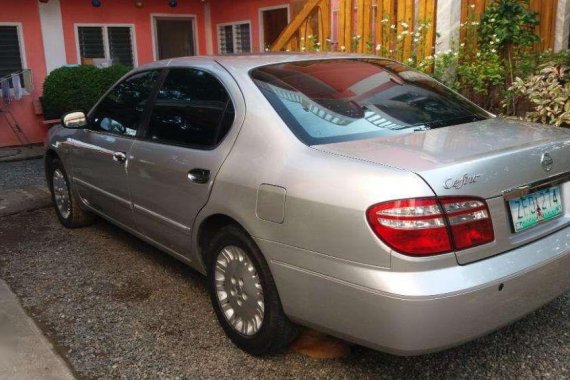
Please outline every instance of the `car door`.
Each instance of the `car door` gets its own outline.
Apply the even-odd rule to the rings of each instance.
[[[114,221],[129,226],[133,227],[133,218],[127,174],[129,162],[128,156],[136,136],[143,122],[146,106],[160,74],[159,70],[152,70],[133,74],[113,87],[111,91],[104,96],[88,116],[88,128],[83,130],[82,134],[72,141],[73,181],[78,190],[80,195],[89,206]]]
[[[239,90],[231,77],[215,65],[210,68],[218,73],[196,68],[170,68],[157,94],[155,103],[150,113],[148,126],[144,138],[133,143],[129,167],[129,181],[137,227],[146,237],[175,252],[187,256],[190,247],[191,229],[197,213],[207,202],[216,174],[230,150],[236,135],[234,125],[243,119],[243,113],[236,114],[235,99],[243,103]],[[222,84],[222,76],[226,85]]]

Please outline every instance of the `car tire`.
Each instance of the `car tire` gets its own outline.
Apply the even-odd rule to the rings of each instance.
[[[81,201],[76,193],[72,189],[66,172],[60,160],[55,158],[49,163],[48,181],[56,214],[61,224],[67,228],[75,228],[87,226],[93,223],[94,219],[94,215],[86,211],[81,208]]]
[[[213,307],[219,322],[227,335],[238,347],[255,356],[278,353],[286,349],[298,333],[298,327],[290,321],[284,313],[271,272],[260,250],[248,234],[239,227],[231,225],[222,228],[210,242],[208,252],[208,287]]]

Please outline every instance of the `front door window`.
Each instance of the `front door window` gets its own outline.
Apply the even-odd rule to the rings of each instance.
[[[148,99],[159,75],[157,70],[136,73],[115,86],[111,91],[97,106],[91,115],[91,129],[132,137],[135,136],[139,128]]]

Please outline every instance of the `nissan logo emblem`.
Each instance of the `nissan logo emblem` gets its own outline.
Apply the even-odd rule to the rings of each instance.
[[[553,160],[549,153],[544,153],[541,158],[541,165],[544,170],[548,172],[552,169],[553,161]]]

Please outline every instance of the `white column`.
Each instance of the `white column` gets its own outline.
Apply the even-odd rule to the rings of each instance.
[[[437,0],[436,33],[440,35],[440,37],[436,39],[436,47],[435,51],[438,52],[446,51],[452,47],[452,42],[457,42],[459,39],[459,30],[461,14],[461,1],[457,0]]]
[[[563,50],[568,49],[568,45],[570,30],[570,0],[558,0],[556,23],[555,28],[554,51],[557,52]]]
[[[38,2],[42,37],[47,73],[66,64],[66,56],[61,11],[60,0],[50,0],[46,3]]]
[[[206,2],[204,5],[205,28],[205,33],[206,33],[205,37],[206,41],[206,53],[210,55],[213,54],[213,44],[211,18],[211,13],[210,2]]]

